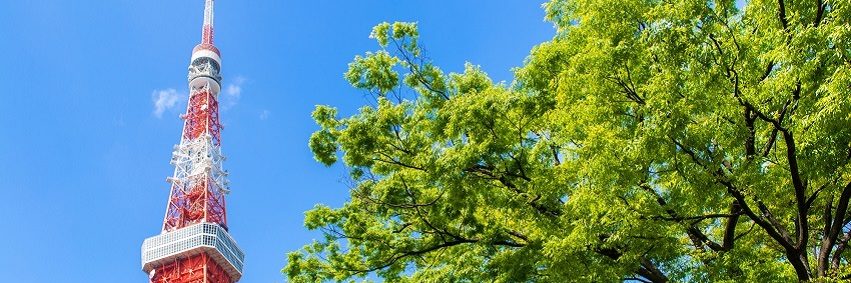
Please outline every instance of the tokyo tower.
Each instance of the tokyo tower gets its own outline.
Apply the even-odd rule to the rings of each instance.
[[[205,0],[204,18],[201,43],[194,48],[190,61],[188,78],[190,91],[186,113],[181,115],[184,125],[180,143],[174,147],[171,162],[175,167],[173,176],[166,179],[171,187],[161,233],[145,240],[142,245],[142,270],[148,274],[151,283],[236,283],[242,275],[244,254],[228,232],[225,201],[225,196],[229,191],[226,171],[222,167],[224,157],[221,153],[221,129],[218,107],[218,97],[221,87],[221,59],[219,50],[213,45],[214,25],[214,0]]]

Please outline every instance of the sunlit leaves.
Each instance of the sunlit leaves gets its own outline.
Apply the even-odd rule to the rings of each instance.
[[[349,70],[343,75],[353,86],[357,88],[375,92],[380,95],[385,95],[397,85],[399,76],[397,72],[393,69],[400,60],[390,55],[385,51],[379,51],[375,53],[367,53],[365,57],[356,56],[353,62],[349,64]]]
[[[734,1],[640,1],[554,0],[544,5],[546,16],[558,29],[555,38],[534,48],[509,85],[494,83],[480,67],[467,62],[462,73],[445,73],[422,55],[416,23],[381,23],[369,35],[378,42],[379,50],[355,57],[344,76],[356,90],[374,95],[375,101],[350,117],[338,118],[335,108],[318,105],[312,116],[321,128],[310,137],[310,147],[318,161],[330,166],[339,157],[351,169],[350,200],[341,208],[318,206],[306,214],[306,227],[323,231],[327,237],[291,254],[284,272],[295,282],[340,281],[375,277],[402,282],[609,282],[627,279],[709,282],[782,281],[816,277],[791,267],[796,252],[785,247],[783,237],[795,238],[804,220],[811,230],[799,250],[811,257],[803,269],[820,269],[814,258],[825,237],[822,228],[845,184],[851,181],[851,104],[848,96],[851,85],[848,2],[827,1],[819,21],[816,3],[786,2],[786,18],[780,17],[778,1],[751,1],[743,8]],[[827,278],[849,275],[848,256],[840,253]],[[807,198],[806,217],[798,218],[800,194]]]
[[[317,106],[317,107],[312,114],[314,120],[320,125],[322,129],[312,134],[309,141],[309,146],[313,152],[316,160],[326,165],[330,165],[336,162],[337,144],[337,137],[339,121],[336,120],[336,114],[337,112],[335,108],[324,106]]]

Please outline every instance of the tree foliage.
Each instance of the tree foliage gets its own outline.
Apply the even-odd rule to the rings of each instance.
[[[628,280],[716,282],[815,280],[832,281],[851,277],[847,247],[851,234],[851,98],[851,2],[846,0],[778,1],[753,0],[738,8],[735,1],[654,1],[553,0],[543,6],[557,30],[553,39],[534,48],[511,84],[495,83],[477,66],[467,63],[463,73],[445,73],[423,56],[415,23],[380,24],[371,32],[380,49],[355,58],[344,77],[356,88],[374,95],[376,103],[349,117],[340,117],[331,106],[317,106],[313,116],[321,128],[309,140],[317,161],[330,165],[340,158],[351,171],[351,199],[338,209],[319,205],[305,215],[308,229],[321,229],[326,237],[290,254],[284,272],[292,282],[321,282],[377,278],[399,282],[605,282]]]

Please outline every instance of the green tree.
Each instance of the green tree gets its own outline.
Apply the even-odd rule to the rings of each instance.
[[[321,128],[309,140],[317,160],[330,166],[340,155],[351,172],[351,199],[338,209],[319,205],[306,214],[306,227],[323,231],[326,237],[290,254],[284,272],[292,282],[320,282],[376,278],[400,282],[607,282],[624,280],[718,282],[837,280],[851,277],[847,247],[851,234],[851,98],[851,1],[753,1],[739,8],[734,1],[584,0],[553,0],[543,6],[557,30],[553,39],[534,48],[510,85],[492,82],[479,67],[467,64],[463,73],[445,74],[422,55],[415,23],[380,24],[371,32],[381,49],[355,58],[344,77],[356,88],[373,94],[377,101],[350,117],[339,118],[334,107],[317,106],[313,116]]]

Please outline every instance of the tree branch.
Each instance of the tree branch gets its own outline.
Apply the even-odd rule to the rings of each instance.
[[[738,220],[740,215],[743,214],[742,209],[737,200],[734,200],[731,205],[730,212],[731,216],[727,220],[724,231],[724,237],[723,237],[721,250],[726,251],[730,251],[733,247],[735,239],[736,241],[735,232]]]
[[[818,257],[818,272],[819,276],[823,276],[826,274],[829,255],[835,244],[841,231],[851,198],[851,183],[848,183],[843,189],[838,202],[835,213],[833,214],[832,223],[827,223],[831,221],[830,216],[831,202],[828,202],[825,217],[825,232],[829,232],[823,235],[822,245]]]
[[[666,275],[659,270],[650,260],[645,257],[641,259],[640,267],[637,273],[641,276],[655,283],[661,283],[668,282],[669,280]]]
[[[815,19],[813,23],[813,27],[818,27],[820,24],[823,18],[824,13],[826,6],[824,5],[826,5],[823,0],[817,0],[817,11]]]
[[[759,216],[747,203],[744,194],[729,181],[720,174],[719,170],[712,170],[702,163],[694,152],[674,138],[670,138],[675,145],[689,156],[697,164],[703,168],[721,184],[727,189],[728,193],[734,197],[739,204],[743,212],[765,231],[771,237],[787,250],[794,250],[795,247],[792,244],[792,240],[785,228],[779,223],[765,205],[760,200],[756,200],[762,216]]]
[[[782,25],[783,29],[788,31],[788,21],[786,15],[785,5],[783,1],[784,0],[778,0],[779,9],[778,14],[779,19]]]

